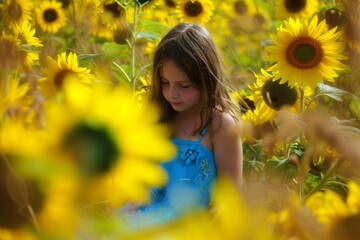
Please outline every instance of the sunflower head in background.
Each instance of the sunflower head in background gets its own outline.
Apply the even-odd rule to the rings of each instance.
[[[201,24],[206,23],[210,20],[212,15],[213,15],[214,7],[213,2],[209,0],[179,0],[175,11],[180,21],[185,22],[192,22]]]
[[[284,26],[279,27],[276,34],[272,37],[274,44],[265,48],[269,54],[266,59],[274,63],[270,69],[274,74],[274,80],[280,80],[280,84],[287,82],[291,86],[309,87],[314,90],[317,84],[325,81],[334,82],[334,79],[339,76],[339,72],[344,71],[346,66],[340,61],[347,59],[343,52],[345,44],[338,40],[342,32],[336,32],[336,28],[328,30],[325,20],[318,22],[318,18],[316,14],[309,23],[306,19],[301,20],[297,19],[295,20],[291,18],[284,22]]]
[[[52,98],[57,96],[61,93],[63,88],[63,84],[66,78],[69,78],[75,81],[81,82],[84,85],[91,85],[94,81],[94,76],[90,72],[90,70],[84,67],[80,67],[77,58],[77,54],[71,52],[67,54],[66,52],[61,52],[63,53],[58,54],[57,61],[49,56],[47,58],[47,67],[42,69],[42,71],[45,76],[39,80],[39,87],[41,91],[45,98]]]
[[[273,122],[276,116],[277,112],[284,108],[288,108],[290,112],[295,113],[300,113],[300,91],[298,86],[289,86],[287,82],[281,83],[281,80],[274,80],[274,74],[261,68],[261,74],[255,74],[256,82],[248,88],[253,91],[253,95],[251,95],[251,98],[254,102],[255,108],[259,110],[257,112],[256,110],[257,116],[255,124],[262,124],[268,121]],[[311,96],[311,91],[307,91],[306,96],[307,97]]]
[[[26,21],[32,22],[31,21],[32,19],[33,1],[21,0],[4,0],[6,1],[2,1],[3,5],[3,9],[4,15],[2,16],[4,21],[7,25],[8,27],[12,28],[14,24],[21,24],[21,22]]]
[[[326,24],[328,25],[329,29],[336,27],[339,29],[347,22],[346,17],[347,19],[344,9],[339,7],[333,6],[330,7],[325,7],[320,10],[318,14],[319,20],[319,21],[326,20]]]
[[[166,127],[157,124],[158,118],[157,110],[150,108],[141,111],[138,105],[135,101],[130,90],[118,87],[113,90],[102,84],[97,85],[91,93],[83,91],[84,86],[78,82],[69,80],[64,82],[64,104],[50,106],[46,109],[48,120],[48,131],[53,141],[49,149],[62,161],[66,161],[75,168],[85,186],[83,195],[85,202],[105,201],[114,206],[118,206],[129,200],[144,202],[149,200],[148,188],[162,186],[167,180],[167,176],[159,164],[163,161],[171,160],[175,153],[175,148],[168,139]]]
[[[19,39],[12,35],[8,35],[4,31],[0,33],[0,73],[3,78],[8,76],[2,75],[4,74],[8,71],[10,70],[14,70],[18,69],[18,67],[23,65],[25,61],[26,55],[26,54],[21,48],[21,43]]]
[[[43,1],[36,9],[36,15],[37,23],[44,32],[55,33],[56,33],[61,29],[66,26],[67,22],[67,18],[65,10],[62,7],[62,3],[57,1],[52,0],[50,1]]]
[[[36,29],[32,28],[31,23],[27,21],[24,21],[19,24],[14,24],[14,34],[19,40],[20,38],[21,45],[25,51],[25,55],[24,66],[30,69],[33,65],[37,64],[39,59],[39,50],[38,48],[43,46],[40,39],[39,38],[34,36],[35,34],[35,30]]]
[[[275,18],[283,20],[289,18],[304,18],[312,16],[312,15],[318,11],[319,7],[319,1],[317,0],[275,0],[275,8],[274,10],[275,14]]]

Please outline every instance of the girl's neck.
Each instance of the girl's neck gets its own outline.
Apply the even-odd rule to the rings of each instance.
[[[199,115],[189,114],[178,114],[175,116],[174,127],[174,133],[175,137],[183,138],[191,140],[195,139],[198,135],[199,134],[194,131],[200,127],[200,117]]]

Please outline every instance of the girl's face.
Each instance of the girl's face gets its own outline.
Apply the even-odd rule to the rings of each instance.
[[[180,112],[195,111],[199,111],[201,106],[202,100],[202,95],[200,90],[194,87],[187,75],[176,65],[174,61],[171,60],[164,63],[160,75],[162,83],[162,93],[164,97],[171,105],[175,111]]]

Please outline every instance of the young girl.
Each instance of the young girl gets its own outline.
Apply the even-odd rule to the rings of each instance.
[[[200,25],[180,23],[170,30],[159,44],[156,50],[153,63],[153,76],[150,94],[150,102],[159,106],[162,111],[161,121],[167,125],[173,136],[172,140],[178,150],[178,155],[172,160],[163,165],[169,176],[167,185],[163,188],[153,190],[152,202],[148,205],[140,207],[136,211],[135,224],[139,223],[144,224],[159,222],[173,218],[184,212],[200,207],[206,208],[210,205],[212,184],[217,176],[226,176],[231,178],[236,186],[240,189],[242,174],[242,147],[241,138],[238,128],[238,113],[229,96],[224,70],[214,43],[208,31]]]

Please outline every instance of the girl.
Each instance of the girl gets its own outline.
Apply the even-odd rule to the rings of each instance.
[[[156,50],[153,63],[153,76],[150,94],[150,102],[159,106],[162,112],[161,121],[167,125],[173,137],[172,141],[177,146],[178,154],[173,160],[166,162],[163,166],[167,172],[169,177],[167,185],[163,188],[153,190],[152,202],[148,205],[138,208],[136,212],[142,216],[140,220],[138,215],[135,221],[147,224],[171,219],[186,211],[199,207],[209,207],[210,201],[212,184],[217,176],[226,176],[231,178],[236,186],[240,189],[242,174],[242,147],[241,138],[238,128],[238,113],[230,98],[225,80],[225,74],[215,45],[208,31],[200,25],[180,23],[168,32],[159,44]]]

